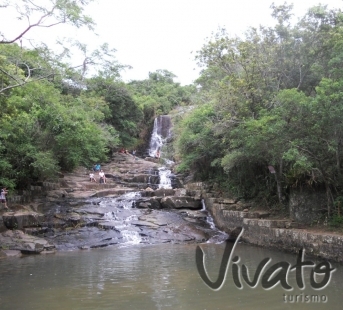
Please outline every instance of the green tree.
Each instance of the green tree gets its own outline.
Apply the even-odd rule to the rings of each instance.
[[[69,24],[76,27],[87,27],[92,31],[94,28],[94,21],[88,16],[84,14],[84,9],[93,0],[79,0],[75,1],[67,0],[50,0],[45,2],[44,5],[38,1],[24,0],[10,0],[0,7],[0,10],[12,12],[11,9],[14,10],[18,20],[23,20],[27,21],[27,25],[17,35],[12,38],[7,38],[6,33],[0,33],[0,57],[3,61],[7,61],[7,66],[0,62],[0,77],[1,81],[0,90],[0,95],[6,93],[11,89],[25,85],[27,83],[43,79],[50,79],[61,73],[62,66],[61,59],[70,53],[69,48],[63,45],[63,52],[59,55],[55,55],[45,44],[41,44],[35,47],[30,50],[23,48],[22,41],[27,33],[33,28],[47,28],[63,24]],[[93,62],[90,58],[86,57],[80,66],[84,72],[87,65]],[[75,44],[80,48],[83,45],[79,43]],[[64,70],[69,69],[64,63]],[[11,47],[4,48],[5,44]]]

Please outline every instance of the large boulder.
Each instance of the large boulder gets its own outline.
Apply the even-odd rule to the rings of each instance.
[[[159,180],[159,176],[158,175],[146,174],[136,174],[138,175],[128,176],[123,178],[124,181],[131,183],[141,183],[154,184],[158,184]]]
[[[160,203],[160,201],[161,199],[156,198],[158,197],[152,197],[150,198],[140,199],[135,201],[134,204],[135,207],[138,208],[142,208],[157,209],[161,209],[162,207]]]
[[[175,194],[175,190],[173,189],[169,189],[161,188],[154,191],[155,196],[163,197],[170,196],[174,196]]]
[[[8,229],[22,229],[26,227],[36,227],[41,226],[41,222],[45,219],[43,214],[32,211],[24,210],[20,210],[22,211],[11,212],[7,212],[2,216],[4,224]]]
[[[0,234],[0,243],[3,247],[9,250],[14,250],[19,251],[24,254],[38,254],[44,252],[54,252],[55,246],[49,243],[47,240],[29,235],[25,234],[23,231],[19,230],[12,231],[11,229],[7,231]],[[7,257],[10,254],[14,253],[7,253]]]
[[[153,190],[153,189],[149,187],[146,189],[141,191],[141,196],[144,197],[156,197],[154,196],[161,197],[171,196],[175,195],[175,190],[173,189],[169,189],[161,188]]]
[[[186,196],[179,197],[175,196],[169,196],[167,197],[163,197],[161,200],[161,204],[163,208],[182,209],[180,208],[193,209],[200,209],[202,208],[202,204],[200,199],[196,199],[192,197]]]

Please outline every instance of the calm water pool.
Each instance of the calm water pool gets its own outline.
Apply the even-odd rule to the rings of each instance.
[[[61,252],[48,256],[42,255],[0,260],[0,309],[36,309],[83,309],[198,309],[304,309],[343,309],[343,277],[342,266],[337,265],[330,283],[324,290],[314,292],[308,284],[304,290],[285,291],[280,285],[266,292],[259,283],[254,290],[246,285],[240,291],[233,282],[231,271],[229,271],[223,288],[218,291],[213,291],[205,285],[198,273],[195,262],[195,253],[196,245],[180,245],[165,244],[161,245],[142,245],[114,246],[106,248],[86,251]],[[296,256],[245,245],[239,244],[234,252],[241,257],[241,263],[247,264],[251,276],[262,258],[271,257],[273,262],[286,261],[294,265],[296,261]],[[225,244],[205,244],[201,246],[206,254],[206,267],[213,280],[216,278]],[[306,295],[326,296],[327,303],[308,303],[299,301],[295,303],[285,302],[285,294],[290,297],[301,294]],[[293,271],[289,275],[291,285],[296,286],[295,275]],[[309,269],[304,276],[306,282],[309,283]]]

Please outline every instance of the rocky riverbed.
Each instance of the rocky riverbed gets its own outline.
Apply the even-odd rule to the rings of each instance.
[[[159,170],[161,163],[151,158],[143,159],[124,154],[115,154],[109,163],[102,165],[107,180],[106,184],[90,182],[88,176],[90,171],[81,167],[72,173],[63,174],[56,182],[44,183],[33,188],[34,192],[29,203],[23,204],[9,202],[10,212],[1,211],[0,226],[0,257],[33,254],[53,253],[57,250],[64,250],[87,249],[109,246],[120,243],[181,243],[213,241],[221,241],[226,239],[227,235],[213,228],[208,220],[208,213],[203,208],[200,196],[188,196],[182,185],[175,176],[171,176],[174,189],[159,188],[160,177]]]

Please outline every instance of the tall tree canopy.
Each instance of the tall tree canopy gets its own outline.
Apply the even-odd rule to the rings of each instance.
[[[194,101],[196,107],[180,123],[180,136],[175,143],[178,155],[182,163],[178,169],[182,171],[191,171],[195,166],[209,172],[197,175],[208,179],[214,169],[221,169],[218,178],[224,173],[227,179],[226,186],[238,195],[246,197],[267,196],[271,202],[285,204],[290,187],[311,186],[323,187],[327,191],[329,213],[334,204],[334,196],[339,196],[343,189],[342,184],[342,110],[343,102],[341,97],[342,75],[341,65],[342,49],[343,16],[340,10],[330,10],[320,5],[310,8],[305,16],[296,23],[291,23],[292,6],[286,4],[279,6],[271,5],[272,15],[276,20],[276,25],[272,27],[249,28],[244,38],[230,37],[224,29],[217,33],[197,54],[196,58],[202,69],[201,75],[198,80],[199,91]],[[195,118],[203,120],[200,126],[195,122]],[[274,167],[275,174],[270,173],[268,167]],[[207,139],[211,135],[215,137],[216,142]]]

